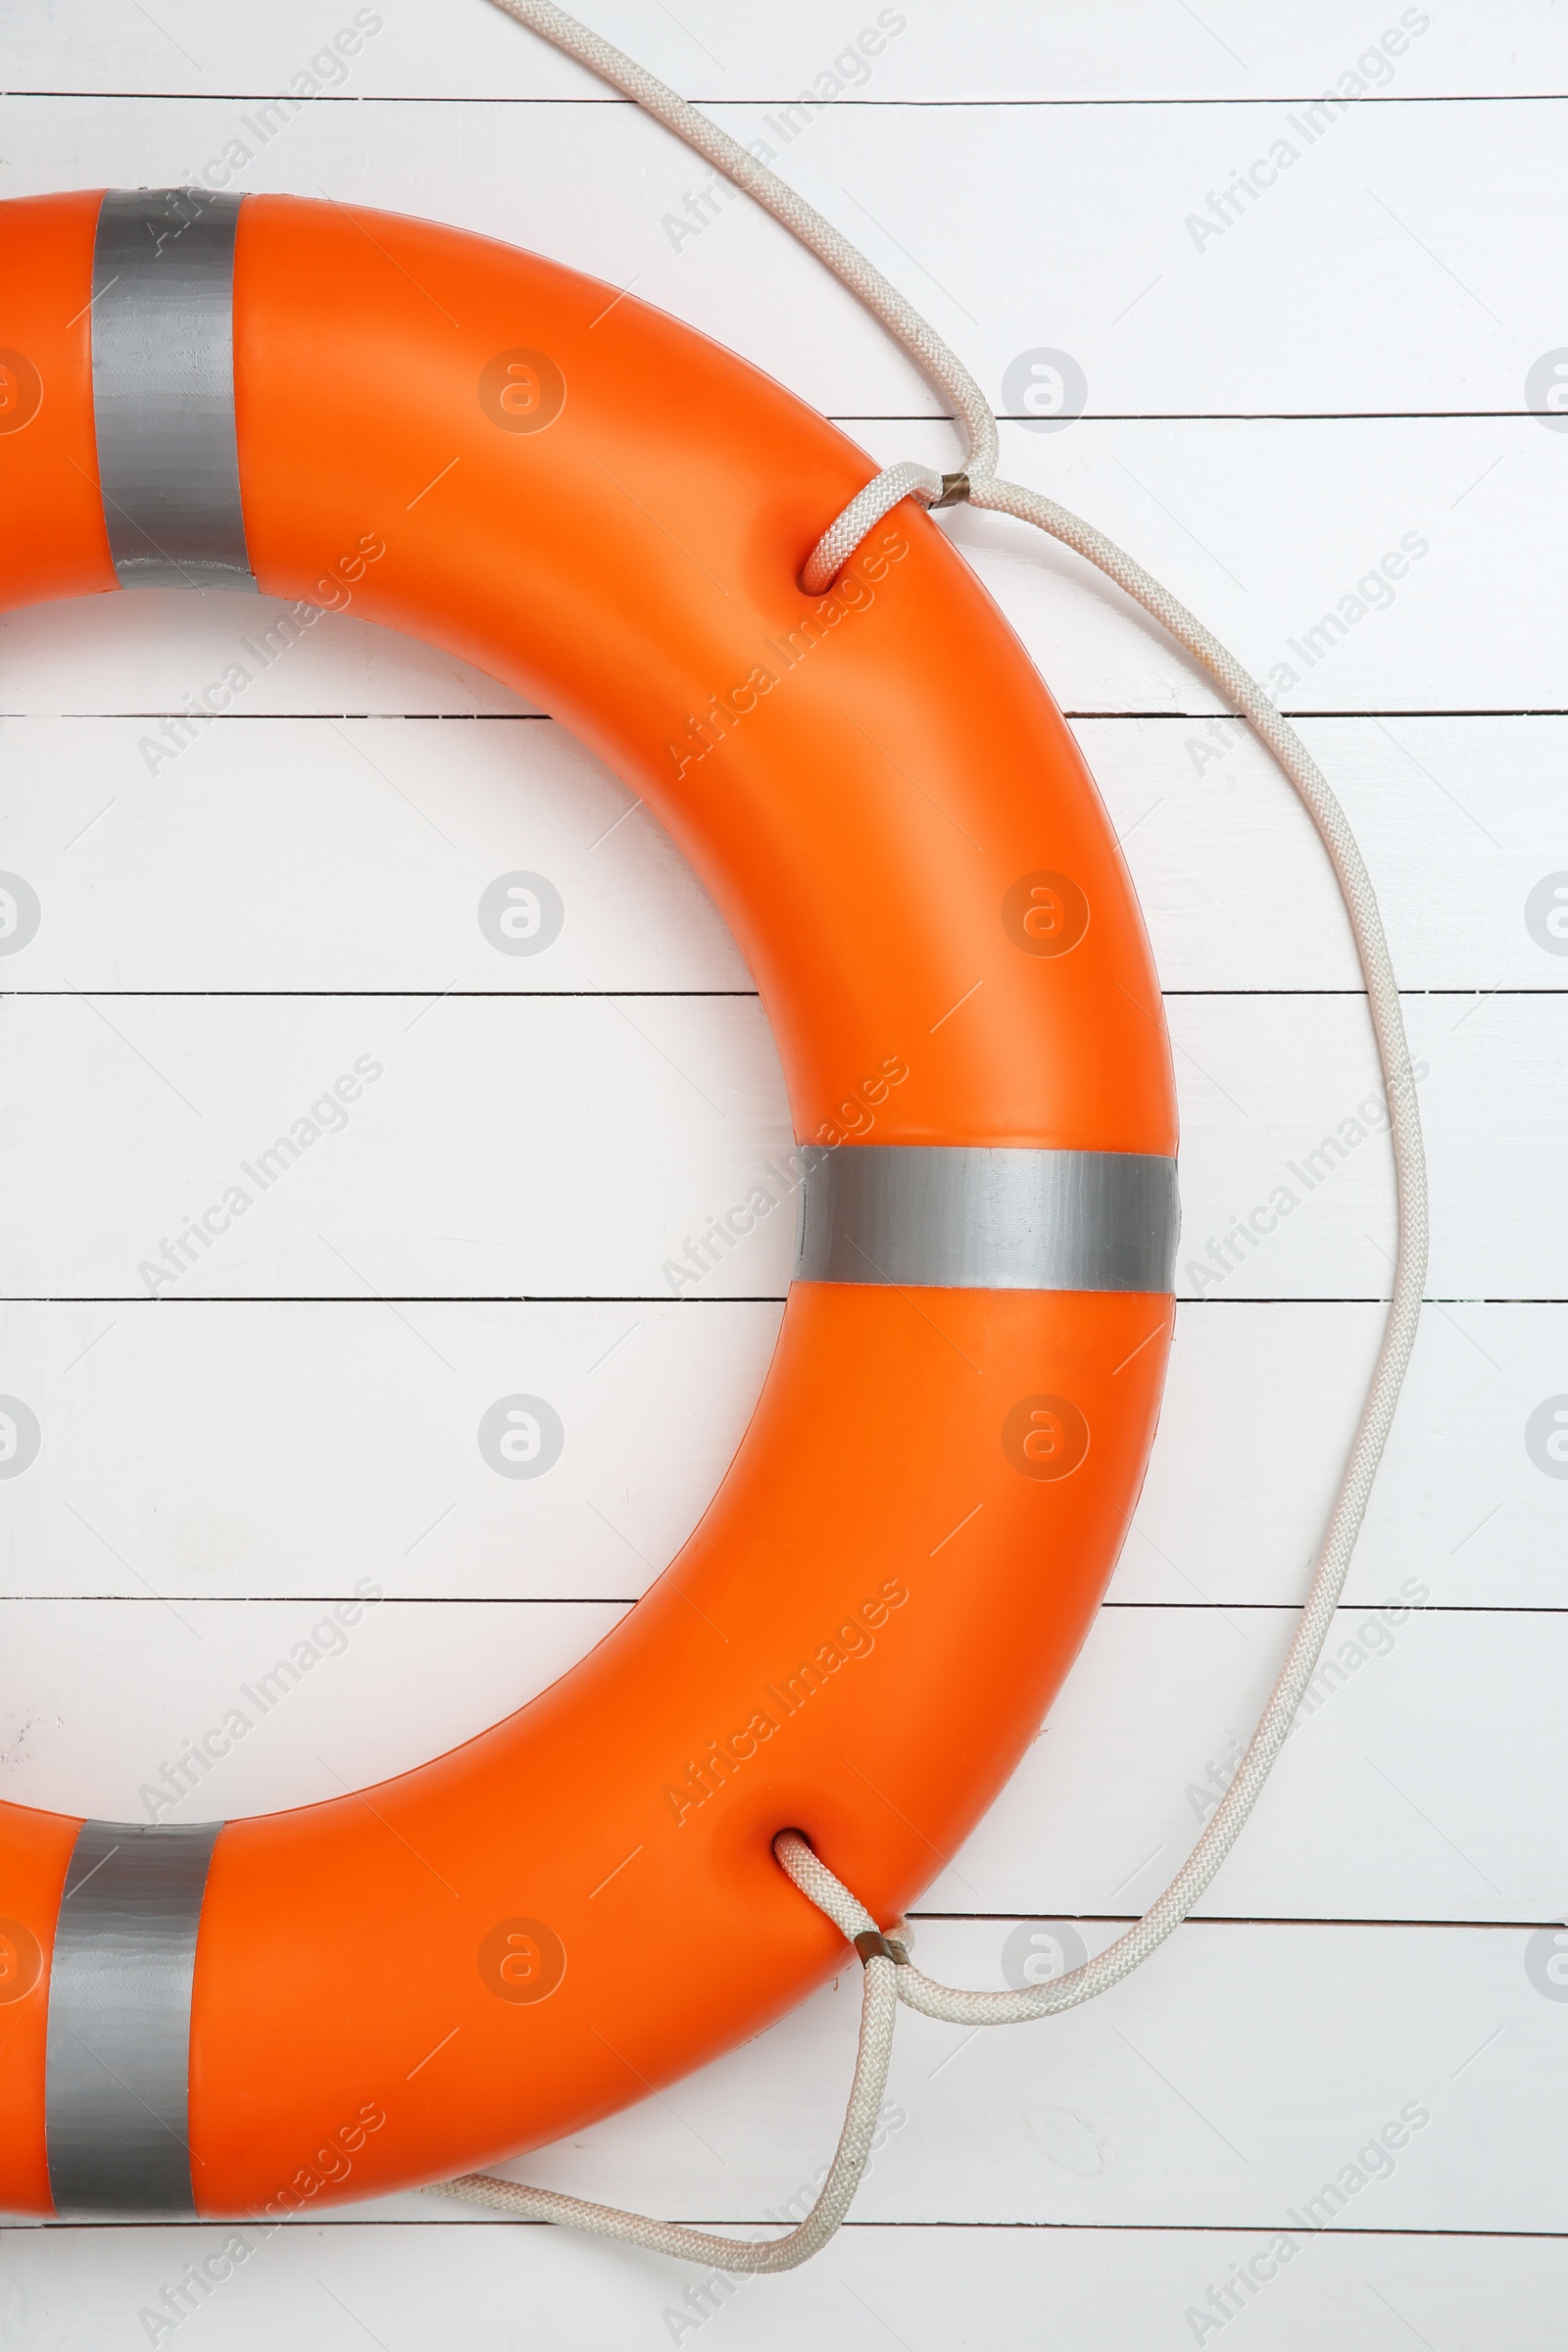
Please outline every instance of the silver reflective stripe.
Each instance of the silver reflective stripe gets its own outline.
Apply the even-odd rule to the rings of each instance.
[[[232,362],[232,292],[239,197],[175,189],[107,192],[101,205],[94,251],[91,347],[99,474],[112,558],[121,585],[255,588],[246,545],[239,489]]]
[[[1179,1223],[1176,1161],[1154,1155],[1015,1148],[848,1146],[802,1148],[806,1165],[797,1279],[833,1282],[974,1288],[1163,1293],[1172,1290]]]
[[[53,2200],[58,2214],[149,2213],[187,2217],[195,2212],[188,2139],[190,2012],[197,1936],[210,1861],[221,1823],[153,1826],[87,1821],[78,1834],[62,1896],[50,1976],[46,2066],[47,2151]]]

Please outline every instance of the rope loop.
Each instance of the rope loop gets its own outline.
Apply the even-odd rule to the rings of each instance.
[[[906,461],[880,471],[850,501],[813,547],[801,576],[801,586],[810,596],[825,595],[867,536],[893,508],[910,496],[929,509],[944,503],[948,477],[918,463]]]

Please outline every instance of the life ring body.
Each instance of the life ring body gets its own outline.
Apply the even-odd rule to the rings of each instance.
[[[718,1494],[679,1557],[609,1639],[546,1693],[453,1752],[376,1788],[270,1817],[151,1830],[0,1807],[0,2205],[18,2214],[138,2211],[281,2217],[498,2162],[638,2100],[766,2026],[844,1961],[843,1943],[777,1870],[768,1841],[795,1825],[885,1919],[902,1911],[952,1856],[1034,1740],[1099,1603],[1143,1480],[1170,1338],[1176,1116],[1161,999],[1128,876],[1080,753],[1029,661],[941,529],[906,504],[880,524],[826,598],[799,588],[806,552],[869,473],[863,453],[771,380],[636,299],[493,241],[332,203],[70,194],[0,204],[0,606],[183,580],[347,610],[451,649],[558,715],[647,801],[700,872],[740,942],[771,1018],[807,1173],[800,1263],[761,1400]]]

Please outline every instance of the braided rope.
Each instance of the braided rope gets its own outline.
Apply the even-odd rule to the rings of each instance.
[[[775,2241],[734,2239],[484,2175],[467,2175],[433,2186],[435,2191],[522,2220],[553,2223],[731,2273],[775,2274],[795,2268],[811,2258],[837,2230],[855,2195],[867,2163],[886,2086],[898,2005],[896,1981],[904,1972],[888,1957],[873,1955],[865,1960],[862,2007],[856,2067],[844,2127],[830,2170],[814,2206],[797,2229]],[[816,1859],[796,1833],[785,1832],[774,1845],[793,1877],[800,1866],[795,1853]],[[863,1928],[875,1927],[867,1915],[861,1914]]]
[[[863,2172],[887,2075],[898,2001],[943,2021],[976,2026],[1027,2022],[1078,2005],[1119,1983],[1163,1943],[1211,1884],[1262,1791],[1315,1669],[1342,1592],[1418,1329],[1428,1251],[1427,1185],[1420,1117],[1398,992],[1371,881],[1344,810],[1299,738],[1250,675],[1179,601],[1103,533],[1039,493],[997,478],[999,438],[988,401],[959,360],[905,298],[831,224],[773,172],[644,69],[548,0],[493,0],[493,4],[613,84],[753,196],[852,288],[949,400],[969,446],[958,496],[1045,530],[1112,579],[1197,659],[1269,751],[1306,808],[1328,855],[1354,935],[1387,1093],[1398,1212],[1397,1260],[1384,1338],[1308,1593],[1284,1664],[1236,1776],[1180,1872],[1134,1927],[1085,1965],[1046,1984],[1017,1990],[981,1991],[942,1986],[916,1969],[896,1943],[897,1965],[876,1953],[865,1959],[864,2003],[854,2086],[838,2150],[817,2204],[798,2230],[776,2242],[737,2241],[478,2175],[442,2184],[441,2191],[529,2219],[557,2222],[729,2271],[778,2272],[808,2260],[837,2230]],[[934,469],[906,462],[877,473],[821,535],[801,575],[808,594],[824,591],[880,517],[906,496],[932,507],[955,487]],[[774,1854],[797,1886],[853,1940],[878,1924],[796,1832],[775,1838]]]
[[[999,453],[998,431],[988,399],[955,353],[896,288],[842,233],[771,170],[635,61],[549,0],[493,0],[494,5],[617,88],[747,192],[823,262],[902,343],[925,374],[948,396],[968,436],[971,477],[994,472]]]

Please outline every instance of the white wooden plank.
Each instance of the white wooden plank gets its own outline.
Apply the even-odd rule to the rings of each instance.
[[[836,78],[875,99],[1256,97],[1331,90],[1386,33],[1415,13],[1391,6],[1375,19],[1351,0],[1329,0],[1305,16],[1220,0],[1197,17],[1173,0],[1132,0],[1113,16],[1018,0],[979,0],[965,12],[960,39],[941,9],[845,9],[835,0],[740,7],[731,0],[687,0],[676,14],[650,0],[600,0],[587,21],[692,98],[709,102],[811,89],[864,29],[904,15],[863,84],[847,64]],[[224,12],[220,24],[201,0],[164,0],[154,23],[129,0],[100,0],[68,12],[43,0],[12,26],[8,85],[15,90],[284,92],[358,11],[285,0],[262,13]],[[364,43],[341,85],[324,62],[315,75],[326,93],[602,98],[605,86],[515,26],[475,7],[455,12],[436,26],[416,0],[380,0],[381,29]],[[1386,84],[1370,63],[1362,79],[1403,95],[1559,90],[1567,61],[1561,20],[1546,0],[1515,0],[1491,9],[1466,1],[1432,15],[1428,28],[1396,57],[1398,77]]]
[[[325,1601],[235,1602],[129,1600],[8,1602],[8,1792],[18,1800],[113,1819],[230,1817],[317,1800],[407,1770],[486,1727],[561,1674],[615,1621],[614,1603],[387,1600],[348,1629]],[[1568,1736],[1556,1698],[1568,1661],[1568,1622],[1561,1613],[1423,1609],[1424,1579],[1411,1577],[1403,1600],[1340,1613],[1322,1677],[1252,1824],[1201,1907],[1214,1916],[1544,1921],[1562,1905],[1555,1795],[1568,1763]],[[1130,1914],[1153,1898],[1214,1809],[1285,1654],[1292,1611],[1125,1606],[1103,1610],[1050,1720],[1001,1799],[922,1900],[934,1911]],[[238,1705],[252,1728],[176,1801],[165,1785],[168,1768]],[[318,1654],[280,1697],[262,1679],[303,1642]],[[348,1613],[381,1577],[341,1579]],[[1464,1692],[1460,1736],[1450,1709]]]
[[[428,1306],[402,1312],[366,1302],[188,1303],[176,1309],[59,1302],[7,1307],[0,1316],[0,1380],[38,1419],[41,1448],[26,1473],[0,1486],[0,1557],[8,1595],[338,1596],[362,1574],[400,1597],[635,1597],[673,1555],[711,1496],[749,1419],[776,1336],[779,1306]],[[1111,1597],[1178,1606],[1294,1603],[1330,1506],[1382,1329],[1381,1307],[1317,1303],[1182,1306],[1154,1455]],[[1566,1326],[1562,1307],[1432,1305],[1351,1575],[1349,1600],[1379,1606],[1424,1586],[1434,1605],[1560,1607],[1567,1491],[1537,1424],[1562,1391]],[[562,1415],[567,1446],[549,1479],[523,1484],[498,1479],[477,1449],[478,1420],[499,1396],[543,1394]]]
[[[1045,2025],[972,2033],[901,2014],[889,2093],[909,2119],[890,2132],[863,2192],[863,2220],[1283,2226],[1404,2108],[1427,2113],[1385,2176],[1329,2212],[1345,2230],[1471,2229],[1558,2226],[1551,2173],[1568,2136],[1551,2084],[1564,2034],[1559,2002],[1542,1997],[1526,1972],[1524,1932],[1192,1925],[1127,1987]],[[829,2154],[852,2059],[859,1987],[851,1970],[788,2021],[673,2090],[673,2114],[659,2100],[508,2168],[544,2185],[623,2204],[661,2195],[661,2210],[715,2217],[758,2217]],[[944,1982],[997,1984],[1013,1919],[939,1923],[916,1918],[918,1959]],[[1111,1939],[1108,1926],[1085,1921],[1081,1942],[1092,1951]],[[1321,2000],[1325,1978],[1344,1990],[1330,2014]]]
[[[232,666],[243,667],[252,681],[245,694],[246,713],[383,712],[418,716],[525,713],[531,707],[494,679],[417,640],[346,615],[323,614],[264,662],[257,648],[287,607],[272,599],[192,596],[182,591],[147,590],[24,610],[0,617],[0,701],[6,711],[135,712],[156,718],[182,712]],[[132,741],[160,731],[142,724]],[[203,745],[188,752],[189,762],[204,758]]]
[[[754,985],[726,928],[679,850],[603,764],[564,729],[547,721],[439,725],[384,720],[243,720],[194,739],[170,764],[152,720],[11,720],[0,727],[0,820],[13,869],[28,880],[41,908],[35,938],[0,964],[5,982],[24,987],[402,991],[748,990]],[[485,895],[499,878],[519,872],[542,874],[561,900],[561,931],[531,954],[514,953]]]
[[[1001,414],[1039,414],[1031,352],[1067,353],[1065,416],[1524,412],[1528,369],[1561,341],[1549,288],[1566,207],[1552,167],[1562,139],[1562,101],[1482,104],[1466,111],[1466,172],[1453,172],[1451,108],[1441,104],[1301,107],[1283,100],[1266,106],[828,108],[815,120],[763,107],[724,108],[722,123],[745,143],[771,148],[785,174],[905,289],[961,353]],[[742,352],[830,415],[939,414],[942,405],[887,335],[822,267],[747,200],[708,192],[713,173],[656,124],[627,106],[309,105],[262,119],[246,100],[41,98],[11,104],[0,195],[71,185],[196,183],[313,194],[428,217],[537,250],[634,292]],[[1054,460],[1061,434],[1030,430]]]
[[[1418,1604],[1425,1579],[1410,1578],[1407,1600],[1375,1610],[1341,1610],[1309,1701],[1245,1836],[1200,1907],[1212,1915],[1548,1920],[1561,1909],[1559,1841],[1532,1789],[1554,1785],[1563,1768],[1553,1717],[1564,1621],[1559,1614],[1428,1610]],[[1174,1875],[1234,1771],[1289,1646],[1294,1612],[1118,1608],[1102,1611],[1045,1731],[989,1815],[922,1901],[933,1910],[1028,1909],[1054,1916],[1096,1910],[1137,1915]]]
[[[1564,665],[1529,610],[1538,590],[1554,597],[1563,564],[1561,473],[1550,437],[1532,416],[1469,419],[1108,424],[1083,420],[1065,435],[1039,438],[1017,423],[1001,426],[1003,471],[1091,518],[1189,604],[1290,712],[1561,709]],[[1199,672],[1098,574],[1025,525],[957,509],[952,527],[1065,707],[1076,711],[1208,709],[1214,701]],[[877,458],[939,456],[952,429],[916,422],[857,428]],[[1374,571],[1407,540],[1411,565],[1392,603],[1369,609]],[[1500,540],[1512,551],[1500,577],[1494,553]],[[1487,601],[1475,595],[1479,577],[1494,581]]]
[[[974,2034],[900,2013],[884,2143],[869,2170],[851,2245],[879,2221],[1034,2226],[1291,2229],[1294,2212],[1304,2264],[1319,2216],[1361,2242],[1402,2230],[1556,2230],[1555,2180],[1568,2136],[1554,2089],[1563,2034],[1562,2003],[1542,1997],[1525,1969],[1526,1932],[1190,1925],[1133,1985],[1050,2023]],[[640,2107],[515,2162],[517,2177],[568,2193],[695,2220],[757,2223],[819,2173],[840,2125],[861,1995],[853,1957],[841,1978],[767,2034]],[[944,1980],[998,1984],[1012,1920],[938,1923],[915,1920],[919,1958]],[[520,2273],[534,2234],[414,2196],[359,2208],[361,2214],[453,2222],[476,2263],[487,2240],[511,2246]],[[1363,2187],[1307,2208],[1362,2150]],[[1082,1942],[1098,1949],[1113,1931],[1086,1921]],[[1324,1979],[1343,1986],[1343,2007],[1325,2013]],[[1375,2144],[1391,2124],[1393,2164],[1380,2163]],[[660,2284],[682,2274],[649,2265],[641,2276]],[[598,2267],[612,2278],[618,2255],[599,2248]],[[325,2234],[352,2243],[352,2221]],[[1215,2274],[1198,2269],[1196,2301]],[[389,2110],[399,2084],[379,2090]]]
[[[17,1290],[299,1295],[672,1295],[680,1287],[661,1271],[701,1229],[690,1221],[742,1200],[791,1150],[782,1080],[756,999],[139,999],[98,1004],[71,997],[14,1001],[7,1013],[15,1118],[7,1258]],[[794,1250],[794,1222],[786,1193],[776,1234],[759,1221],[756,1249],[724,1260],[712,1287],[733,1294],[781,1292]],[[168,1279],[151,1270],[192,1213],[218,1235],[205,1256]],[[94,1106],[69,1139],[62,1124],[62,1082],[74,1062]],[[115,1169],[103,1154],[104,1138],[119,1130]],[[115,1267],[129,1242],[128,1284]]]
[[[338,1596],[364,1576],[398,1597],[634,1599],[669,1561],[708,1505],[745,1430],[776,1341],[779,1305],[738,1303],[680,1312],[672,1305],[388,1307],[368,1298],[364,1304],[194,1304],[168,1311],[58,1305],[7,1309],[0,1383],[37,1415],[42,1444],[27,1472],[0,1484],[0,1550],[7,1592],[197,1596]],[[500,1476],[479,1447],[479,1423],[499,1397],[542,1395],[562,1419],[564,1450],[547,1477],[525,1481]]]
[[[1024,109],[846,109],[803,136],[783,160],[790,180],[863,248],[963,355],[1002,414],[1052,414],[1062,394],[1053,377],[1035,392],[1025,355],[1042,347],[1070,355],[1065,415],[1274,415],[1523,409],[1523,370],[1560,340],[1538,272],[1545,257],[1516,180],[1520,150],[1556,138],[1557,104],[1468,108],[1474,170],[1455,182],[1446,108],[1413,104],[1310,113],[1298,106]],[[744,138],[768,135],[763,114],[725,114]],[[680,252],[702,268],[700,241]],[[1060,433],[1030,433],[1050,450]]]
[[[1183,1118],[1184,1224],[1177,1291],[1204,1297],[1384,1296],[1390,1284],[1394,1239],[1391,1165],[1379,1126],[1383,1113],[1364,1003],[1352,998],[1174,999],[1169,1006]],[[1406,1019],[1431,1160],[1436,1171],[1429,1295],[1438,1298],[1560,1298],[1568,1293],[1568,1266],[1558,1254],[1555,1202],[1559,1192],[1550,1104],[1568,1045],[1563,1006],[1556,996],[1406,999]],[[1303,1076],[1313,1062],[1325,1073],[1307,1102]],[[1315,1278],[1298,1286],[1295,1271],[1311,1263]]]
[[[12,999],[2,1009],[14,1117],[0,1148],[0,1191],[11,1292],[23,1296],[667,1296],[683,1287],[669,1271],[710,1219],[786,1164],[791,1140],[780,1075],[762,1009],[756,998],[98,999],[74,995]],[[1386,1293],[1394,1225],[1386,1117],[1363,1002],[1346,997],[1175,997],[1169,1004],[1183,1124],[1184,1231],[1176,1289],[1182,1297],[1376,1298]],[[1408,1018],[1432,1153],[1440,1170],[1430,1288],[1438,1297],[1568,1297],[1568,1249],[1557,1218],[1568,1010],[1558,995],[1409,1000]],[[787,1281],[794,1235],[786,1201],[711,1271],[711,1295],[775,1296]],[[185,1238],[191,1217],[206,1218],[211,1242]]]
[[[624,1611],[619,1603],[372,1603],[381,1578],[366,1573],[344,1580],[342,1599],[220,1605],[209,1601],[14,1603],[9,1621],[27,1661],[11,1686],[18,1704],[7,1716],[8,1789],[14,1800],[122,1820],[230,1817],[304,1802],[377,1781],[457,1744],[543,1690],[608,1632]],[[251,1727],[178,1803],[179,1757],[234,1709]],[[84,1672],[95,1688],[95,1728],[80,1708]],[[65,1750],[67,1722],[74,1725],[75,1765]]]
[[[389,720],[223,720],[167,763],[152,720],[37,717],[0,721],[0,820],[7,859],[38,900],[38,929],[0,965],[7,989],[429,990],[746,989],[750,978],[710,900],[666,836],[597,760],[559,726],[536,720],[435,727]],[[1551,877],[1562,870],[1561,780],[1568,727],[1562,718],[1431,719],[1307,721],[1302,733],[1343,801],[1368,857],[1401,981],[1411,989],[1568,988],[1568,939],[1556,939]],[[1307,818],[1241,721],[1079,720],[1076,729],[1124,846],[1168,989],[1354,988],[1360,984],[1347,920]],[[563,931],[537,955],[505,954],[481,920],[481,897],[499,875],[542,871],[563,898]]]
[[[623,2352],[626,2345],[744,2341],[753,2352],[794,2352],[804,2339],[825,2352],[860,2352],[888,2332],[913,2352],[985,2352],[1002,2337],[1033,2341],[1047,2313],[1054,2332],[1102,2352],[1174,2352],[1195,2340],[1191,2319],[1247,2263],[1269,2287],[1252,2299],[1244,2283],[1228,2306],[1258,2352],[1390,2352],[1405,2317],[1434,2344],[1483,2346],[1504,2312],[1513,2352],[1555,2352],[1566,2265],[1560,2240],[1322,2233],[1287,2269],[1273,2270],[1272,2232],[854,2227],[806,2270],[726,2288],[701,2274],[544,2229],[461,2230],[445,2212],[434,2228],[291,2225],[232,2274],[218,2297],[200,2304],[202,2340],[221,2352],[264,2352],[307,2328],[313,2352],[363,2352],[368,2325],[388,2352],[418,2352],[461,2320],[466,2336],[486,2352],[519,2342],[519,2322],[563,2352]],[[4,2308],[15,2352],[75,2352],[83,2344],[134,2343],[138,2310],[155,2306],[189,2265],[218,2255],[225,2230],[60,2228],[10,2234]]]
[[[1566,854],[1560,780],[1568,740],[1559,718],[1422,718],[1304,719],[1299,731],[1347,810],[1372,873],[1400,984],[1410,989],[1555,988],[1568,984],[1568,949],[1552,882]],[[1197,722],[1079,719],[1075,728],[1124,845],[1166,989],[1359,988],[1360,978],[1347,917],[1304,810],[1245,722],[1229,717]]]
[[[1386,1312],[1382,1307],[1316,1304],[1180,1307],[1171,1369],[1151,1469],[1112,1591],[1115,1598],[1172,1603],[1297,1600],[1328,1516],[1368,1383]],[[1565,1598],[1561,1565],[1568,1493],[1543,1432],[1564,1379],[1565,1346],[1561,1307],[1428,1304],[1393,1436],[1358,1544],[1347,1594],[1357,1603],[1396,1600],[1402,1587],[1427,1587],[1435,1605],[1558,1607]]]
[[[1563,710],[1568,700],[1554,610],[1568,580],[1560,443],[1530,416],[1424,420],[1077,422],[1068,434],[1039,438],[1018,423],[1002,426],[1004,468],[1094,518],[1184,597],[1293,712]],[[192,599],[177,591],[147,591],[16,612],[0,620],[0,709],[11,711],[174,711],[234,661],[271,609],[253,600]],[[955,509],[948,524],[1034,657],[1059,703],[1074,713],[1205,711],[1220,708],[1206,681],[1119,592],[1027,525]],[[302,638],[247,688],[246,712],[514,710],[522,707],[496,684],[352,616],[325,615]],[[853,429],[876,461],[953,462],[953,428],[918,420],[858,423]],[[1378,565],[1407,539],[1414,553],[1390,604],[1343,622]]]

